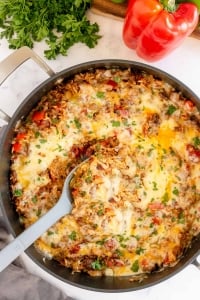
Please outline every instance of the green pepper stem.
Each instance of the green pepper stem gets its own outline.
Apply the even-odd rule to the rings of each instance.
[[[160,2],[163,6],[164,9],[170,12],[174,12],[176,9],[176,1],[174,0],[160,0]]]

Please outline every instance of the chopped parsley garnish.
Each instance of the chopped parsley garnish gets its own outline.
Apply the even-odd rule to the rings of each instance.
[[[38,200],[36,196],[33,196],[35,197],[31,197],[33,198],[31,199],[33,203],[37,203]]]
[[[48,141],[45,139],[39,139],[39,142],[42,144],[46,143]]]
[[[64,149],[63,147],[62,149],[62,146],[58,144],[57,143],[57,148],[54,149],[54,151],[62,152]]]
[[[174,191],[172,191],[174,195],[178,196],[179,195],[179,191],[175,186],[173,190]]]
[[[39,207],[38,210],[36,212],[36,216],[39,217],[41,216],[42,211]]]
[[[14,0],[10,0],[8,1],[1,1],[0,10],[0,26],[2,29],[0,34],[0,38],[6,38],[10,48],[15,49],[26,46],[33,48],[35,42],[45,41],[48,47],[44,52],[44,55],[49,59],[55,59],[60,54],[66,56],[69,48],[75,44],[80,42],[85,44],[90,48],[94,48],[101,35],[98,35],[99,27],[97,23],[92,23],[87,17],[86,13],[91,5],[92,0],[66,0],[68,1],[56,0],[47,1],[41,0],[34,1]]]
[[[169,196],[167,192],[163,195],[162,199],[162,203],[165,204],[169,201]]]
[[[118,76],[116,76],[112,79],[116,82],[119,83],[121,80],[122,79]]]
[[[74,231],[73,231],[69,234],[69,238],[72,240],[76,240],[77,238],[77,233]]]
[[[178,216],[178,223],[180,224],[184,224],[185,222],[185,218],[184,213],[185,212],[181,211]]]
[[[116,255],[120,257],[123,256],[124,256],[124,252],[119,249],[116,249],[115,252]]]
[[[14,196],[18,197],[22,196],[23,193],[21,189],[17,189],[15,190],[14,191]]]
[[[136,122],[134,121],[132,121],[131,125],[134,126],[136,126]]]
[[[48,236],[53,235],[55,233],[52,231],[48,230],[47,233]]]
[[[105,92],[101,91],[99,91],[96,93],[96,97],[102,99],[105,97]]]
[[[38,138],[40,136],[40,132],[36,131],[38,132],[35,132],[35,138]]]
[[[87,183],[91,183],[92,181],[92,173],[90,169],[88,169],[87,174],[85,178],[85,182]]]
[[[132,264],[131,269],[133,272],[138,272],[139,270],[139,261],[138,260],[134,260],[136,261]]]
[[[99,209],[97,212],[97,213],[98,216],[102,216],[104,214],[104,210],[103,209]]]
[[[152,182],[153,186],[153,190],[156,191],[158,190],[157,183],[154,181]]]
[[[129,124],[128,119],[124,119],[122,122],[124,126],[129,126]]]
[[[92,269],[96,270],[100,270],[104,267],[103,266],[102,262],[98,259],[97,259],[91,263],[91,265]]]
[[[119,127],[121,125],[120,121],[116,120],[111,120],[112,126],[115,127]]]
[[[169,105],[168,110],[167,108],[167,113],[168,115],[172,115],[177,109],[174,105]]]
[[[199,145],[200,147],[200,137],[194,137],[193,140],[193,144],[196,149]]]
[[[98,241],[95,243],[98,245],[104,245],[105,241],[105,239],[103,239]]]
[[[57,118],[52,118],[51,120],[53,124],[58,124],[60,120]]]
[[[77,129],[80,129],[82,125],[81,125],[80,121],[76,118],[74,119],[74,123]]]
[[[144,253],[145,249],[141,247],[140,247],[136,249],[136,254],[140,255],[140,254]]]
[[[85,197],[87,193],[85,192],[87,191],[80,191],[80,195],[83,197]]]

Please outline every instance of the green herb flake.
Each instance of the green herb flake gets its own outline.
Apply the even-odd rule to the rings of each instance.
[[[89,184],[90,183],[92,183],[92,173],[90,169],[88,169],[85,179],[85,182]]]
[[[13,192],[14,196],[18,197],[22,196],[23,193],[21,189],[18,189],[14,190],[14,194]]]
[[[98,241],[95,243],[98,245],[104,245],[105,241],[105,239],[103,239]]]
[[[179,195],[179,191],[175,186],[172,192],[174,195],[178,196]]]
[[[167,113],[168,115],[172,115],[177,109],[174,105],[169,105],[168,110],[167,108]]]
[[[42,144],[46,143],[48,141],[45,139],[39,139],[39,142]]]
[[[200,146],[200,137],[194,137],[193,140],[193,144],[195,148],[199,148],[197,147]]]
[[[122,250],[118,249],[117,250],[116,248],[115,253],[118,257],[120,257],[124,256],[124,252]]]
[[[134,272],[138,272],[139,270],[139,261],[137,260],[135,260],[131,267],[131,270]]]
[[[39,208],[38,209],[36,212],[36,216],[39,217],[41,216],[42,210],[43,209]]]
[[[87,193],[85,192],[87,191],[80,191],[80,195],[83,197],[85,197]]]
[[[124,119],[122,122],[124,126],[128,127],[129,125],[128,119]]]
[[[104,210],[103,209],[99,209],[97,212],[97,213],[98,216],[102,216],[104,214]]]
[[[38,138],[40,136],[40,132],[36,131],[38,132],[35,132],[35,138]]]
[[[91,265],[92,269],[97,270],[102,270],[103,266],[103,265],[99,259],[97,259],[91,263]]]
[[[52,118],[51,120],[54,125],[55,123],[55,125],[59,123],[60,120],[57,118]]]
[[[51,242],[50,246],[52,247],[50,248],[55,248],[55,243]]]
[[[112,79],[117,83],[121,82],[121,78],[118,76],[116,76]]]
[[[81,125],[80,121],[76,118],[74,119],[74,123],[77,129],[80,129],[82,125]]]
[[[152,235],[157,235],[158,233],[157,229],[154,229],[152,233]]]
[[[178,216],[178,223],[180,224],[184,224],[185,222],[185,218],[184,213],[185,212],[181,211]]]
[[[165,204],[169,201],[169,194],[167,192],[163,195],[162,199],[162,203]]]
[[[152,182],[153,186],[153,190],[156,191],[158,190],[157,183],[154,181]]]
[[[116,120],[111,120],[111,123],[113,127],[119,127],[121,125],[120,121]]]
[[[131,125],[134,126],[136,126],[136,122],[134,121],[132,121]]]
[[[140,240],[140,236],[138,235],[133,235],[134,239],[135,237],[138,242]]]
[[[140,255],[140,254],[144,253],[145,249],[141,247],[140,247],[136,249],[136,254]]]
[[[96,93],[96,97],[100,99],[106,98],[105,97],[105,92],[101,91],[99,91]]]
[[[35,202],[36,204],[38,200],[36,196],[32,197],[31,201],[35,204]]]
[[[68,238],[69,236],[69,240],[70,239],[75,241],[77,238],[77,233],[74,231],[73,231],[69,234]]]
[[[48,230],[47,233],[48,236],[53,235],[55,233],[52,231]]]
[[[62,146],[58,144],[57,143],[57,148],[54,149],[54,151],[56,151],[60,152],[64,151],[64,147],[63,149]]]

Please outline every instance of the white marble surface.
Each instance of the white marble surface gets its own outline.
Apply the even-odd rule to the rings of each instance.
[[[29,271],[42,277],[61,289],[67,294],[79,300],[102,299],[115,300],[123,298],[125,300],[131,299],[144,300],[146,299],[151,300],[185,300],[190,298],[196,300],[200,300],[199,290],[200,272],[195,266],[190,265],[173,277],[153,287],[137,291],[122,293],[99,293],[77,288],[56,279],[42,270],[35,264],[24,254],[21,256],[26,267]],[[79,63],[98,59],[113,58],[126,59],[144,62],[143,60],[139,59],[133,51],[125,47],[121,38],[122,22],[117,20],[113,20],[93,14],[89,11],[89,17],[92,21],[96,21],[100,26],[100,32],[102,37],[97,46],[93,49],[88,49],[85,45],[77,44],[70,49],[67,57],[63,57],[59,56],[56,60],[46,61],[53,70],[57,72]],[[175,50],[172,54],[158,62],[150,64],[163,70],[176,77],[192,89],[196,94],[200,96],[200,40],[189,37],[184,42],[181,47]],[[15,71],[3,84],[0,88],[0,108],[5,110],[11,116],[17,107],[25,97],[32,90],[48,77],[34,62],[28,61]],[[14,51],[9,49],[6,40],[0,40],[0,62]],[[43,58],[44,43],[39,43],[35,45],[34,51]]]

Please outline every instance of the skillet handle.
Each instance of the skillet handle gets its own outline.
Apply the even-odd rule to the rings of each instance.
[[[198,257],[191,263],[200,270],[200,263],[198,259]]]
[[[26,46],[24,46],[11,54],[4,60],[0,63],[0,86],[8,77],[11,74],[21,65],[26,61],[29,59],[31,59],[35,61],[50,77],[54,75],[55,73],[36,53]],[[5,122],[9,122],[10,118],[5,112],[0,109],[0,119],[4,120]]]

